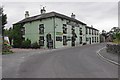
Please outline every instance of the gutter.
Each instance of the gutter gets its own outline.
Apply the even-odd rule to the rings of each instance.
[[[53,25],[54,29],[54,44],[53,48],[55,49],[55,26],[56,28],[55,23],[55,17],[53,17],[53,23],[54,27]]]

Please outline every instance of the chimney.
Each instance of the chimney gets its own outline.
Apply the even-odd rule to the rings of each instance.
[[[41,14],[47,13],[46,12],[45,8],[44,6],[42,10],[41,8]]]
[[[27,11],[25,11],[25,18],[28,18],[29,16],[29,12]]]
[[[72,13],[71,15],[72,16],[70,17],[75,19],[75,14]]]
[[[90,26],[93,28],[93,25]]]

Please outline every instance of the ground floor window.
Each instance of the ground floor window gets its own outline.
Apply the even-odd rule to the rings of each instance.
[[[95,42],[98,42],[96,40],[96,36],[95,38]]]
[[[67,37],[65,36],[63,36],[63,45],[67,45]]]
[[[89,39],[90,38],[86,37],[86,41],[89,41]]]
[[[62,41],[62,37],[56,36],[56,41]]]
[[[92,37],[92,44],[94,41],[94,37]]]
[[[98,36],[97,38],[97,43],[98,41]]]
[[[80,44],[82,44],[82,37],[80,37],[79,42],[80,40]]]
[[[39,42],[40,46],[44,46],[44,36],[40,36],[39,38]]]

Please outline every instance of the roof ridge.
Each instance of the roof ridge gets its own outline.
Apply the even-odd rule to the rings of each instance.
[[[25,22],[35,21],[35,20],[47,18],[55,16],[58,17],[63,18],[74,21],[81,23],[86,25],[86,24],[78,20],[65,15],[54,11],[53,11],[46,13],[33,16],[26,18],[25,18],[22,20],[14,24],[24,23]]]

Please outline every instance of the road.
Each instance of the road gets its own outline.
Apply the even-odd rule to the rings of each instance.
[[[10,65],[12,65],[12,67],[10,66],[10,67],[8,66],[4,68],[4,66],[9,62],[5,62],[4,57],[6,57],[5,55],[3,58],[3,75],[4,79],[6,77],[13,78],[14,77],[21,78],[117,78],[118,76],[118,66],[107,62],[103,60],[96,54],[96,50],[97,51],[106,45],[104,44],[95,44],[93,45],[87,45],[79,47],[70,48],[57,50],[49,52],[47,52],[43,54],[34,54],[27,57],[23,57],[23,59],[21,59],[17,62],[16,62],[15,61],[16,58],[12,59],[14,60],[12,61],[16,63],[9,64]]]

